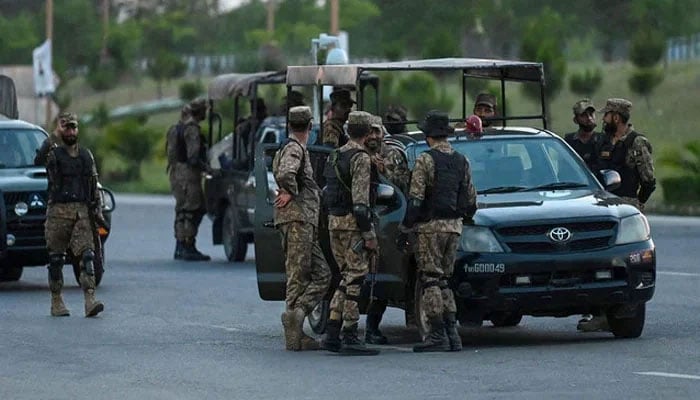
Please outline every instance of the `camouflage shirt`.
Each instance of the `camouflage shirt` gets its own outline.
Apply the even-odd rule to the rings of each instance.
[[[390,146],[383,142],[378,152],[373,152],[368,149],[372,162],[378,165],[377,169],[379,173],[386,177],[390,182],[398,187],[402,191],[406,193],[410,177],[410,172],[408,169],[406,158],[399,149],[394,146]]]
[[[324,122],[322,140],[321,144],[335,148],[337,148],[346,141],[344,127],[343,129],[344,122],[334,118],[330,118]]]
[[[353,156],[350,162],[350,173],[352,185],[352,200],[354,205],[361,204],[370,207],[370,190],[371,168],[371,160],[369,155],[365,152],[359,152]],[[337,216],[329,215],[329,230],[360,231],[352,212],[344,216]],[[359,149],[366,150],[362,144],[350,140],[348,143],[341,147],[339,151],[344,152],[353,149]],[[370,240],[376,238],[374,230],[362,233],[363,239]]]
[[[168,132],[166,144],[170,171],[185,180],[199,180],[206,166],[206,161],[203,155],[206,154],[206,144],[205,139],[198,124],[193,119],[189,118],[181,122],[184,126],[182,136],[185,143],[187,162],[177,162],[177,125],[173,125]]]
[[[274,220],[276,225],[294,221],[308,222],[314,226],[318,226],[318,221],[320,205],[320,190],[317,184],[313,179],[313,170],[306,146],[297,140],[294,136],[290,135],[289,142],[281,149],[276,154],[273,161],[273,174],[279,188],[292,195],[292,200],[283,208],[274,208]],[[301,189],[298,182],[303,182]],[[303,164],[303,171],[300,170]],[[301,178],[297,175],[301,173]]]
[[[423,153],[418,156],[411,178],[409,193],[409,198],[415,198],[421,200],[425,200],[426,196],[426,192],[433,184],[435,169],[433,158],[427,153]],[[417,232],[427,233],[434,232],[449,232],[461,234],[462,230],[462,218],[453,219],[433,220],[426,222],[416,224],[413,231]],[[471,180],[471,171],[468,160],[465,172],[465,178],[469,192],[468,197],[472,203],[476,203],[476,192]],[[436,143],[432,148],[444,153],[450,154],[454,151],[448,142],[445,141]]]

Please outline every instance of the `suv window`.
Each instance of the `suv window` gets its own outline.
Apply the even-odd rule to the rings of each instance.
[[[0,168],[25,168],[34,166],[33,161],[37,151],[46,137],[45,133],[39,130],[33,129],[0,129]]]

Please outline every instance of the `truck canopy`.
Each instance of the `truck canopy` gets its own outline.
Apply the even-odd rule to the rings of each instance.
[[[14,81],[9,77],[4,75],[0,75],[0,115],[10,119],[18,119],[19,115],[18,114],[17,99]]]

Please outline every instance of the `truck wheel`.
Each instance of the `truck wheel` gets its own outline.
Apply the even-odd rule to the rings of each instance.
[[[327,321],[329,316],[330,308],[330,300],[323,299],[312,311],[308,316],[308,321],[311,328],[314,333],[318,334],[322,334],[325,332]]]
[[[5,266],[0,269],[0,281],[4,282],[17,281],[21,278],[23,271],[23,266]]]
[[[616,338],[638,338],[642,333],[645,321],[645,303],[644,303],[637,306],[634,315],[630,318],[621,318],[615,317],[615,310],[613,309],[608,311],[607,314],[608,323],[611,331]]]
[[[424,340],[430,332],[431,326],[425,313],[422,307],[423,299],[423,293],[421,280],[419,276],[418,276],[414,285],[414,301],[416,326],[418,330],[421,340]]]
[[[499,313],[493,314],[490,318],[491,323],[496,327],[512,327],[516,326],[521,322],[522,318],[522,314],[502,312],[504,313]]]
[[[222,240],[226,258],[227,256],[228,261],[237,262],[241,262],[245,260],[248,245],[246,239],[238,230],[236,216],[234,209],[230,205],[225,209],[222,226]]]

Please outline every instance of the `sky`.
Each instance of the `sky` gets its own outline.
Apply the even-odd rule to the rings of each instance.
[[[236,7],[238,6],[246,0],[220,0],[220,3],[223,10],[221,11],[226,11]]]

